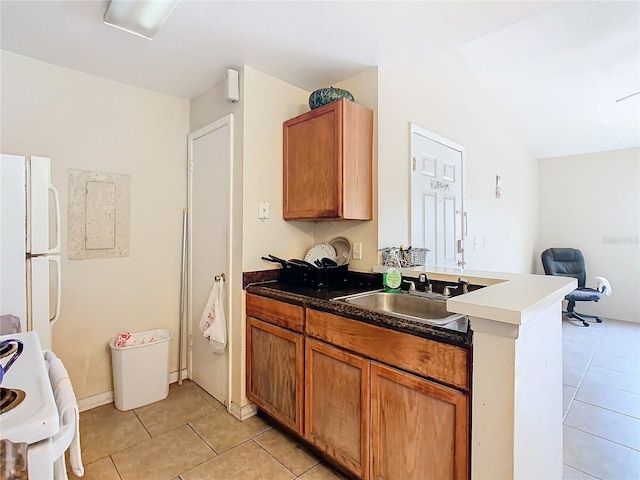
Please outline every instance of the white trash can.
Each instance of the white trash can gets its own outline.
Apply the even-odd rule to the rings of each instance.
[[[167,397],[169,386],[169,364],[170,342],[172,335],[169,330],[159,329],[132,334],[125,346],[115,346],[116,337],[110,340],[114,386],[114,397],[115,407],[120,410],[126,411],[159,401]]]

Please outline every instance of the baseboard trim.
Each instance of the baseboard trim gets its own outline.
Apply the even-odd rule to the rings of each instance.
[[[176,383],[178,380],[178,371],[174,371],[176,372],[171,372],[169,375],[169,383]],[[187,369],[183,369],[182,379],[184,380],[188,378],[187,375]]]
[[[114,396],[113,391],[109,391],[99,394],[95,395],[78,400],[78,407],[80,412],[88,410],[114,402]]]
[[[254,403],[249,403],[241,407],[235,402],[231,402],[228,410],[230,414],[239,420],[243,421],[257,414],[257,407]]]
[[[114,394],[112,390],[81,399],[77,401],[79,410],[81,412],[88,410],[114,402]],[[169,377],[169,383],[176,383],[178,380],[178,371],[170,372]],[[183,369],[183,379],[187,379],[187,369]]]

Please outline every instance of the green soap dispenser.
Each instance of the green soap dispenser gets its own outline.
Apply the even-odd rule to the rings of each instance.
[[[400,292],[400,287],[402,282],[401,267],[398,255],[398,250],[393,248],[390,252],[384,265],[385,269],[383,272],[383,286],[385,292],[396,293]]]

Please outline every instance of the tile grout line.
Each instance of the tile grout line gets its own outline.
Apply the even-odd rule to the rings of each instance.
[[[223,453],[219,453],[199,432],[192,426],[190,422],[186,422],[185,425],[186,425],[204,442],[216,455],[217,456],[212,458],[215,458]],[[199,419],[202,418],[201,416]]]
[[[132,409],[133,412],[136,418],[142,426],[149,436],[149,438],[153,438],[153,436],[146,426],[142,420],[138,415],[136,411],[136,409]],[[140,443],[142,442],[137,442]]]
[[[590,366],[594,355],[596,351],[602,340],[602,336],[605,335],[603,331],[598,337],[589,356],[586,366],[575,388],[576,390],[567,408],[566,412],[563,416],[562,425],[563,427],[572,428],[565,425],[564,424],[566,418],[569,414],[582,384],[584,377]],[[564,344],[563,346],[562,364],[564,368],[565,357],[564,352]],[[598,478],[596,476],[578,469],[577,470],[588,475]],[[564,342],[565,337],[563,328],[562,335],[562,339]],[[564,443],[563,445],[563,460],[564,458]],[[575,468],[570,465],[567,465],[573,468]]]
[[[286,465],[273,455],[263,446],[258,442],[254,438],[260,435],[260,434],[257,435],[249,439],[251,441],[255,444],[272,458],[285,468],[285,469],[290,472],[293,476],[292,480],[294,480],[298,478],[300,476],[290,470]]]
[[[601,478],[579,469],[574,466],[567,464],[562,464],[564,465],[582,473],[591,477],[592,477],[597,480],[602,480]]]
[[[573,401],[572,399],[572,405],[574,401],[589,405],[596,408],[600,408],[609,412],[610,412],[624,416],[634,420],[640,421],[640,417],[636,417],[632,415],[615,410],[599,405],[591,403],[585,400],[579,399],[575,399],[575,397]]]
[[[579,390],[581,386],[585,376],[590,366],[596,351],[602,340],[604,333],[603,331],[598,337],[597,341],[589,357],[585,368],[576,387],[576,393],[573,398],[568,407],[567,412],[568,413]],[[563,365],[564,363],[564,351],[563,353]],[[563,333],[563,340],[564,338],[564,331]]]
[[[182,475],[187,473],[192,470],[214,459],[219,457],[222,453],[218,453],[208,441],[191,425],[190,420],[183,425],[188,426],[195,434],[199,438],[200,438],[209,449],[215,453],[215,456],[200,463],[179,474],[178,477],[182,480]],[[204,415],[194,420],[198,420],[208,415]],[[215,414],[218,410],[214,411]]]
[[[569,425],[563,425],[566,427],[571,428],[575,430],[592,436],[620,446],[636,452],[640,453],[640,450],[620,443],[616,441],[602,436],[591,432],[589,432],[577,427]]]
[[[109,455],[109,459],[110,459],[113,466],[119,479],[122,480],[122,476],[120,473],[120,472],[111,455]]]

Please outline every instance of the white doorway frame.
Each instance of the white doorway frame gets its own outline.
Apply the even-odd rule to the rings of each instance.
[[[451,140],[411,122],[410,123],[409,148],[409,163],[408,167],[409,175],[408,202],[409,206],[408,231],[408,238],[412,239],[412,220],[413,216],[412,207],[412,196],[411,179],[413,164],[414,153],[412,147],[413,134],[415,133],[455,150],[460,152],[461,156],[461,186],[460,225],[461,236],[463,243],[463,248],[461,254],[462,267],[465,267],[465,251],[464,240],[468,233],[468,216],[464,207],[465,203],[465,147]]]
[[[192,306],[192,267],[193,263],[192,252],[192,224],[191,213],[193,209],[192,195],[193,181],[193,144],[198,139],[221,128],[228,127],[228,178],[219,180],[228,184],[228,225],[226,225],[227,236],[226,240],[229,249],[227,259],[226,300],[225,316],[227,324],[227,348],[225,352],[228,357],[227,388],[227,397],[225,401],[225,407],[230,408],[231,390],[231,374],[232,370],[231,353],[231,344],[229,339],[233,338],[232,334],[233,324],[231,316],[231,307],[233,300],[233,292],[230,286],[235,275],[232,267],[233,263],[232,231],[233,217],[233,163],[234,153],[233,148],[234,142],[233,115],[231,113],[195,131],[188,135],[188,156],[187,171],[188,175],[187,204],[188,211],[187,242],[187,330],[186,342],[187,358],[187,378],[191,379],[193,370],[192,365],[192,354],[191,346],[193,333],[192,328],[193,315]]]

